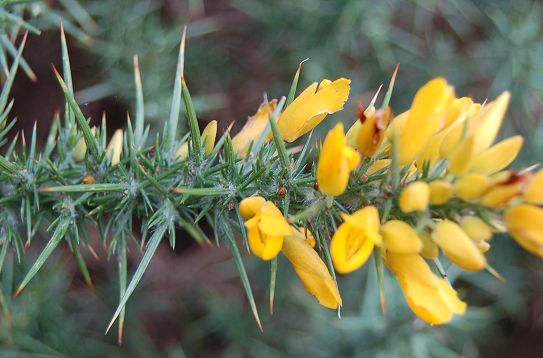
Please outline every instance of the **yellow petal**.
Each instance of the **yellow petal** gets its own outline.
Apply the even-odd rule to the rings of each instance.
[[[381,226],[381,233],[383,238],[384,248],[388,250],[389,252],[399,254],[411,254],[420,252],[423,248],[423,243],[413,228],[403,221],[397,220],[390,220]]]
[[[359,131],[362,126],[362,123],[358,118],[348,130],[346,134],[346,141],[348,145],[352,147],[356,147],[356,145],[358,134]]]
[[[494,141],[502,124],[504,116],[508,106],[510,98],[509,92],[503,92],[497,99],[483,107],[473,118],[472,122],[473,124],[473,132],[476,136],[476,143],[475,152],[479,153],[488,148]]]
[[[259,229],[258,225],[248,226],[249,220],[246,224],[248,234],[249,246],[252,252],[255,256],[259,257],[263,260],[270,260],[277,256],[281,249],[283,244],[284,236],[272,236],[262,233]]]
[[[453,222],[448,220],[444,220],[437,223],[433,231],[432,236],[433,239],[451,261],[463,269],[470,271],[476,271],[484,269],[486,265],[486,259],[471,240],[461,228],[460,226]]]
[[[422,256],[428,259],[433,260],[437,258],[439,254],[439,249],[436,243],[432,240],[430,235],[429,233],[425,231],[420,236],[421,241],[422,239],[423,244],[423,248],[421,252]]]
[[[85,157],[87,148],[86,143],[84,137],[81,137],[76,144],[73,150],[72,155],[73,160],[77,162],[82,161]],[[96,127],[93,126],[91,129],[91,133],[92,133],[94,137],[96,133]]]
[[[460,98],[456,98],[452,101],[448,107],[444,117],[442,129],[447,129],[457,121],[459,120],[459,118],[467,112],[473,104],[473,100],[468,97],[464,97]]]
[[[381,171],[383,168],[390,167],[391,163],[391,159],[381,159],[377,160],[367,169],[366,174],[369,175],[375,174],[377,172]],[[384,172],[386,173],[388,170]]]
[[[290,235],[292,231],[291,227],[286,220],[283,215],[277,207],[270,201],[266,201],[262,206],[259,212],[260,216],[259,228],[261,232],[271,236],[283,236]]]
[[[204,152],[205,156],[209,156],[213,150],[215,143],[217,132],[217,121],[215,120],[211,120],[206,126],[202,132],[201,137],[201,141],[204,146]]]
[[[292,265],[305,288],[308,292],[315,296],[321,305],[331,309],[335,309],[342,305],[342,299],[335,283],[322,259],[318,255],[305,240],[299,238],[294,236],[287,236],[284,240],[282,251]]]
[[[374,112],[374,116],[366,117],[358,133],[357,140],[357,148],[362,155],[369,157],[373,157],[377,152],[384,138],[385,132],[392,113],[389,107],[384,108],[386,109],[380,109]]]
[[[417,254],[410,254],[406,255],[389,253],[384,258],[384,262],[397,278],[409,306],[418,317],[430,324],[441,324],[449,322],[455,314],[464,314],[467,305],[459,299],[455,290],[443,279],[436,276],[431,270],[426,262]]]
[[[468,173],[457,180],[454,186],[455,195],[464,200],[468,200],[477,198],[484,194],[488,190],[491,185],[491,182],[489,178],[483,175],[474,173]]]
[[[466,216],[460,219],[460,225],[464,231],[472,240],[477,241],[486,241],[492,239],[492,228],[484,221],[480,218],[475,216]]]
[[[240,215],[246,220],[254,216],[259,211],[266,201],[265,199],[259,196],[254,196],[243,199],[239,204]]]
[[[123,130],[118,128],[114,133],[106,149],[106,156],[111,157],[111,165],[115,165],[119,163],[123,147]]]
[[[470,171],[479,173],[485,175],[489,175],[497,172],[503,169],[513,162],[521,148],[523,143],[523,138],[520,136],[515,136],[504,140],[484,151],[477,156],[471,166]]]
[[[366,262],[374,248],[374,242],[366,236],[365,232],[347,223],[342,223],[335,233],[331,242],[330,248],[332,259],[334,266],[339,273],[345,274],[354,271],[362,266]]]
[[[413,162],[428,143],[430,139],[437,129],[442,120],[444,114],[449,103],[454,97],[454,91],[443,78],[437,78],[430,81],[419,89],[412,103],[408,120],[402,133],[398,136],[398,140],[400,157],[400,163],[403,165]]]
[[[430,192],[430,203],[433,205],[440,205],[444,204],[449,201],[453,194],[452,184],[444,180],[434,180],[429,184]]]
[[[488,207],[493,208],[499,208],[503,207],[509,203],[513,198],[521,193],[523,184],[522,182],[514,182],[510,184],[497,185],[490,188],[481,198],[481,204]]]
[[[469,168],[473,162],[475,155],[475,136],[470,136],[462,141],[452,155],[451,155],[448,167],[448,171],[453,174],[457,176],[463,175]]]
[[[368,206],[358,210],[351,215],[349,215],[342,213],[341,215],[345,223],[346,223],[364,232],[367,238],[374,242],[375,244],[380,245],[382,241],[379,231],[380,224],[379,213],[376,207]]]
[[[174,156],[175,159],[181,161],[185,160],[188,156],[188,141],[186,141],[181,144],[180,145],[176,151],[176,152]]]
[[[288,142],[294,141],[306,133],[310,131],[316,126],[325,118],[327,114],[331,114],[341,110],[349,95],[350,85],[350,79],[341,78],[328,84],[322,82],[320,90],[316,91],[317,87],[316,83],[314,83],[301,93],[285,110],[277,120],[277,124],[284,140]]]
[[[527,187],[523,195],[524,200],[528,203],[538,205],[543,205],[543,170],[539,170],[533,177],[531,177]]]
[[[330,195],[336,196],[342,194],[346,189],[351,171],[355,168],[359,161],[359,155],[351,148],[347,146],[342,124],[338,123],[327,135],[321,150],[317,167],[317,180],[320,192]]]
[[[519,244],[528,251],[542,258],[543,258],[543,209],[532,205],[523,204],[507,209],[504,214],[504,218],[507,229],[516,241]]]
[[[249,117],[245,125],[232,139],[232,145],[235,152],[242,156],[246,154],[251,142],[256,142],[265,129],[269,122],[269,116],[275,109],[277,105],[277,100],[273,99],[268,103],[264,102],[260,105],[257,111],[253,116]]]
[[[399,204],[400,208],[403,212],[408,213],[415,211],[422,211],[426,210],[429,202],[430,196],[430,190],[429,185],[425,182],[421,181],[417,181],[411,183],[404,187],[400,194],[399,200]]]

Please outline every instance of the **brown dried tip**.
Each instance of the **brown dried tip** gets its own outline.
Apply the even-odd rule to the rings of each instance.
[[[281,186],[278,190],[278,195],[282,198],[284,198],[285,197],[287,193],[287,189],[283,186]]]
[[[365,113],[364,112],[364,108],[363,104],[361,100],[359,100],[357,104],[357,118],[359,119],[361,123],[364,123],[366,119]]]

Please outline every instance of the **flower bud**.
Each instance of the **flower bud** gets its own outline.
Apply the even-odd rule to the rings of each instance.
[[[119,163],[123,147],[123,130],[118,128],[114,133],[106,149],[106,156],[111,157],[111,165],[115,165]]]
[[[430,190],[429,185],[425,182],[421,181],[417,181],[409,184],[401,191],[399,200],[399,204],[400,208],[403,212],[408,213],[415,211],[425,211],[428,205],[430,198]]]
[[[536,205],[543,205],[543,169],[537,172],[533,177],[531,177],[527,187],[523,195],[524,200],[528,203]]]
[[[491,183],[489,178],[480,174],[472,173],[468,173],[457,180],[454,186],[455,195],[464,200],[468,200],[477,198],[484,194],[488,189],[490,187]]]
[[[381,229],[381,233],[383,240],[383,245],[385,249],[393,253],[402,254],[411,254],[420,252],[423,248],[423,243],[413,228],[405,222],[398,220],[391,220],[382,225]]]
[[[453,194],[452,185],[448,182],[444,180],[436,180],[429,183],[430,193],[430,203],[433,205],[440,205],[444,204],[449,201]]]
[[[480,218],[475,216],[465,216],[460,220],[460,224],[462,228],[469,237],[473,240],[477,242],[490,240],[492,237],[492,228]]]

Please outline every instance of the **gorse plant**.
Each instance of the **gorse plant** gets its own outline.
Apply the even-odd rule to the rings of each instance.
[[[105,246],[118,261],[120,301],[107,330],[117,321],[121,339],[126,305],[160,244],[165,238],[173,248],[176,244],[176,226],[180,226],[201,245],[213,244],[199,225],[205,221],[213,228],[215,245],[225,244],[231,251],[254,316],[261,329],[259,315],[239,246],[245,246],[256,256],[270,263],[270,309],[273,309],[278,253],[283,252],[305,287],[325,307],[338,310],[343,304],[335,273],[348,274],[362,267],[373,254],[383,310],[387,306],[384,294],[384,266],[396,276],[411,311],[429,324],[442,324],[465,312],[466,304],[452,286],[440,260],[445,259],[467,271],[486,270],[499,277],[485,259],[493,233],[507,230],[522,247],[539,256],[543,256],[543,171],[533,174],[533,167],[518,171],[507,170],[522,146],[522,137],[516,136],[494,144],[510,100],[507,92],[487,104],[479,104],[466,97],[457,98],[453,88],[443,78],[437,78],[420,87],[408,111],[395,116],[388,104],[393,91],[396,70],[380,106],[376,106],[379,90],[368,107],[359,109],[358,118],[345,135],[342,123],[335,126],[316,149],[311,143],[312,130],[329,115],[341,110],[348,99],[351,81],[344,78],[312,84],[296,96],[301,64],[296,72],[288,95],[278,100],[267,98],[238,134],[232,137],[228,130],[217,139],[217,124],[213,121],[200,131],[184,72],[185,30],[179,52],[169,118],[152,139],[144,120],[144,101],[137,56],[134,65],[137,104],[133,122],[128,118],[126,130],[116,130],[109,142],[105,114],[99,128],[91,127],[74,98],[69,59],[64,31],[61,27],[62,74],[54,70],[66,100],[63,118],[55,117],[42,152],[37,149],[35,125],[30,141],[16,135],[0,158],[0,213],[1,263],[10,248],[20,259],[37,231],[47,227],[51,237],[16,290],[15,297],[27,286],[62,240],[67,243],[88,286],[93,284],[80,249],[89,244],[88,225],[98,226]],[[7,98],[25,45],[22,41],[0,96],[0,144],[4,145],[13,123],[7,120],[11,106]],[[126,256],[129,240],[135,242],[145,253],[129,281]],[[181,136],[178,129],[182,103],[186,110],[189,133]],[[286,145],[309,133],[303,146]]]

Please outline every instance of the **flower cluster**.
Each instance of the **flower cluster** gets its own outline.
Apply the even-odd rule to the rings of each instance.
[[[373,102],[367,109],[360,108],[357,120],[345,135],[343,124],[339,123],[328,133],[321,147],[316,168],[317,187],[326,205],[315,206],[316,211],[337,210],[339,225],[331,237],[330,252],[335,272],[348,274],[362,267],[373,253],[378,263],[383,263],[398,280],[409,306],[418,317],[431,324],[442,324],[465,312],[466,306],[446,278],[439,258],[442,253],[450,262],[467,271],[491,270],[484,255],[490,248],[490,241],[495,233],[509,231],[515,240],[530,252],[543,257],[543,209],[537,205],[543,204],[543,170],[533,175],[530,170],[518,171],[506,170],[520,151],[524,139],[519,135],[495,143],[509,102],[509,93],[505,92],[489,103],[480,104],[467,97],[457,98],[451,85],[441,78],[435,78],[419,89],[409,110],[395,116],[386,103],[377,110]],[[341,304],[341,299],[324,264],[296,230],[273,203],[257,196],[244,199],[239,206],[245,220],[252,253],[266,260],[276,257],[284,242],[296,242],[300,248],[294,259],[287,254],[306,288],[326,307],[334,308]],[[323,120],[324,115],[340,109],[349,91],[337,88],[326,96],[326,102],[317,101],[316,97],[340,83],[348,87],[348,80],[324,81],[315,94],[316,84],[311,85],[283,112],[277,121],[282,137],[291,142]],[[276,100],[263,105],[234,139],[239,151],[245,151],[250,140],[258,137],[265,127],[263,118],[275,108]],[[290,218],[291,224],[302,224],[299,215]],[[335,298],[332,305],[326,304],[331,296]],[[309,274],[312,269],[320,273]]]

